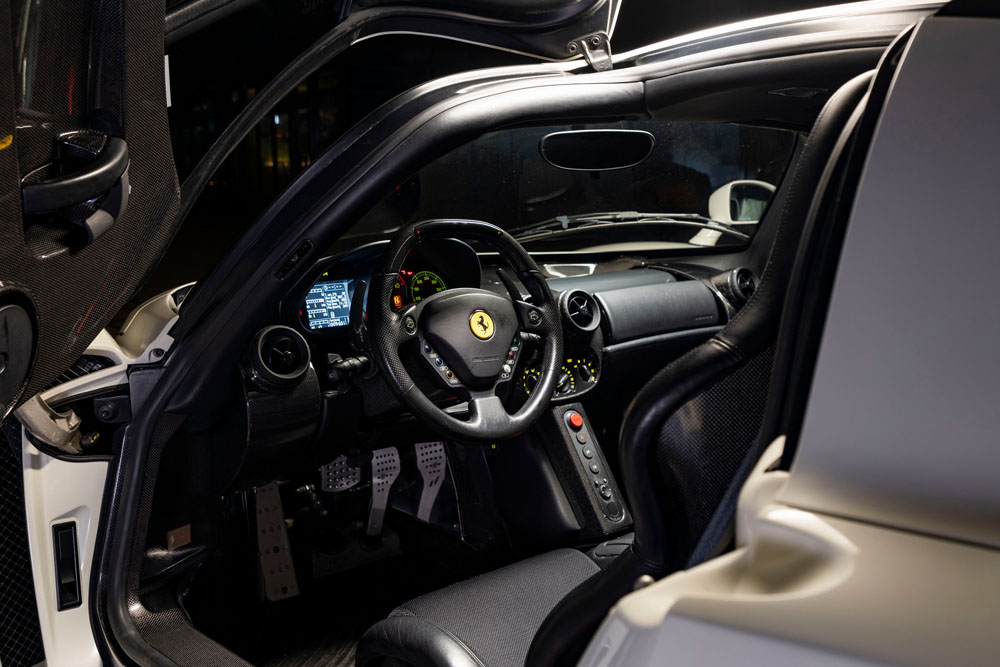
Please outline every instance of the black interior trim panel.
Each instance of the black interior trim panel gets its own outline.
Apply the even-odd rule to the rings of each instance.
[[[679,281],[661,285],[645,285],[595,293],[604,315],[605,331],[608,343],[617,343],[652,335],[688,329],[699,329],[719,324],[721,316],[718,302],[710,289],[701,281]]]

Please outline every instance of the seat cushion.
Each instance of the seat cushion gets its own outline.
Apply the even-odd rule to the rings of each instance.
[[[360,667],[374,667],[380,664],[406,664],[418,667],[457,667],[461,666],[522,667],[534,635],[548,614],[564,596],[600,569],[587,555],[572,549],[562,549],[543,554],[433,592],[405,603],[393,611],[388,618],[376,624],[361,639],[356,664]]]

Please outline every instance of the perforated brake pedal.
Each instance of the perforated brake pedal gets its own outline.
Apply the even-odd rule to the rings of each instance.
[[[321,488],[324,492],[335,493],[349,490],[359,485],[361,478],[361,466],[352,466],[346,456],[342,455],[320,468],[321,478]]]
[[[377,536],[381,534],[390,491],[393,484],[399,475],[401,467],[398,451],[395,447],[382,448],[372,452],[372,495],[367,530],[367,536]]]
[[[254,489],[257,535],[260,565],[265,597],[271,602],[295,596],[299,591],[284,518],[283,509],[277,484],[273,482],[264,486]]]
[[[444,442],[433,442],[419,443],[415,445],[417,465],[423,481],[423,485],[416,518],[426,522],[430,521],[431,512],[443,482],[447,466],[447,459]]]

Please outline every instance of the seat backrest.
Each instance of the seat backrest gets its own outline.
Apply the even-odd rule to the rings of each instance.
[[[834,93],[820,112],[800,152],[794,168],[773,245],[756,291],[748,302],[719,333],[664,368],[643,387],[627,410],[620,439],[623,478],[635,524],[634,552],[660,575],[684,566],[696,540],[700,537],[718,502],[732,481],[732,476],[757,436],[769,387],[771,350],[778,334],[781,312],[800,238],[832,152],[872,79],[870,71],[851,80]]]
[[[872,79],[870,71],[847,82],[831,96],[820,112],[797,158],[768,260],[754,295],[722,331],[665,367],[641,389],[625,414],[620,440],[623,479],[634,521],[635,537],[631,548],[573,591],[550,614],[534,638],[526,665],[573,664],[590,635],[615,601],[631,590],[639,576],[646,574],[658,577],[683,566],[756,440],[767,400],[773,347],[778,334],[782,306],[800,240],[816,198],[820,196],[830,160]]]
[[[676,410],[662,425],[653,455],[653,482],[664,511],[662,532],[667,539],[666,570],[671,571],[685,567],[757,437],[761,425],[769,389],[774,352],[773,343],[755,353],[737,367]]]

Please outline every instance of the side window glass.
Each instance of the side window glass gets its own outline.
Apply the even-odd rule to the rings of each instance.
[[[301,82],[246,136],[209,181],[157,269],[112,325],[120,324],[125,314],[150,297],[178,285],[204,278],[272,200],[342,134],[373,110],[396,95],[426,81],[469,69],[524,63],[527,59],[505,52],[453,41],[413,35],[386,35],[357,43]],[[287,3],[270,0],[258,3],[168,47],[172,104],[169,110],[171,137],[179,177],[182,182],[229,123],[278,71],[330,26],[323,12],[337,4],[307,3],[289,12]]]

